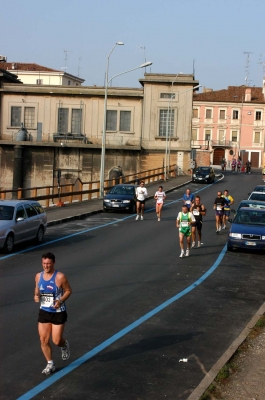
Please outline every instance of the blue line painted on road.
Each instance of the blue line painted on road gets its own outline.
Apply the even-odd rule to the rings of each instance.
[[[134,215],[130,215],[114,221],[101,225],[83,230],[51,241],[42,243],[42,244],[30,247],[11,254],[8,254],[2,257],[0,257],[0,261],[9,258],[14,257],[14,256],[28,252],[32,250],[35,250],[48,245],[64,240],[95,230],[106,227],[107,226],[112,225],[118,222],[121,222],[130,218],[134,218],[135,214]],[[208,188],[214,184],[219,181],[215,181],[215,182],[194,192],[195,193],[197,193],[204,190]],[[164,206],[168,206],[175,203],[182,201],[182,198],[166,203]],[[145,211],[147,213],[152,211],[156,209],[154,207],[150,209]],[[223,179],[223,174],[222,176],[219,180]]]
[[[226,244],[215,262],[210,269],[191,285],[154,309],[106,340],[99,345],[76,360],[66,367],[54,374],[49,378],[26,393],[18,398],[17,400],[28,400],[32,398],[41,392],[49,387],[54,383],[68,374],[77,368],[97,354],[143,323],[164,309],[190,292],[198,286],[212,274],[217,268],[221,262],[226,252]]]

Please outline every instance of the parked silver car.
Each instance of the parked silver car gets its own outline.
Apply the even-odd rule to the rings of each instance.
[[[47,216],[41,205],[37,201],[23,200],[0,200],[0,249],[7,253],[12,253],[15,244],[34,239],[37,243],[41,243],[43,240],[45,232],[47,228]]]

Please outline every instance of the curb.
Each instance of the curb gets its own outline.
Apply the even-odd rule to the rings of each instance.
[[[61,224],[62,223],[70,222],[71,221],[83,219],[89,216],[97,214],[103,212],[103,208],[100,208],[100,209],[92,211],[90,211],[76,215],[71,216],[62,218],[62,219],[51,221],[47,223],[47,227]],[[167,193],[174,191],[174,190],[186,185],[190,183],[192,181],[190,180],[188,181],[164,191]],[[147,200],[153,199],[153,196],[149,196],[148,195]]]
[[[265,312],[265,301],[240,334],[234,341],[220,358],[202,380],[200,383],[190,395],[186,400],[199,400],[206,390],[214,380],[220,371],[229,360],[235,353],[240,345],[242,344],[249,334],[251,329],[255,326],[256,323]]]

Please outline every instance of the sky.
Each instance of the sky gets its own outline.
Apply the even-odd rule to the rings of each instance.
[[[195,67],[195,78],[202,86],[216,90],[225,89],[229,86],[239,86],[247,83],[251,86],[262,86],[262,79],[265,73],[265,0],[82,0],[14,0],[10,3],[0,0],[1,20],[0,54],[7,57],[7,62],[26,62],[38,64],[67,72],[85,79],[84,86],[103,86],[108,56],[116,42],[121,41],[124,45],[115,47],[109,58],[109,79],[115,75],[137,67],[146,61],[153,63],[150,67],[139,69],[113,79],[112,86],[140,88],[139,79],[143,77],[144,72],[178,74],[178,73],[191,74]]]

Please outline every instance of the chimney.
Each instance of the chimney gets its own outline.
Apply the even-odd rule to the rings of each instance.
[[[245,102],[251,102],[251,88],[247,87],[245,90]]]

